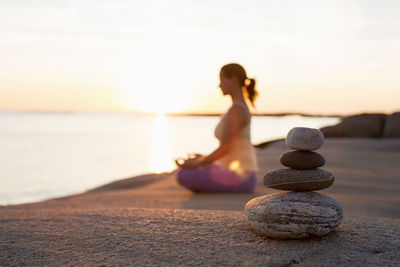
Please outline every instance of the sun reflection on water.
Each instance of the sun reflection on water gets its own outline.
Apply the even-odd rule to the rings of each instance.
[[[165,115],[161,113],[157,113],[154,123],[153,134],[152,148],[151,150],[149,166],[151,171],[158,173],[169,171],[173,170],[175,166],[172,161],[170,147],[169,148],[168,127],[168,123],[167,119]]]

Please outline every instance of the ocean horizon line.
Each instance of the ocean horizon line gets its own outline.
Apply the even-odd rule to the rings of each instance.
[[[164,112],[166,113],[153,112],[121,110],[97,111],[99,110],[18,110],[0,109],[0,113],[6,113],[47,114],[60,114],[64,115],[71,114],[128,114],[146,116],[157,116],[158,114],[162,114],[168,117],[214,117],[221,116],[224,112],[218,113],[220,112]],[[279,117],[290,116],[313,117],[338,118],[342,118],[355,115],[368,114],[391,114],[399,111],[386,112],[382,111],[374,111],[362,111],[350,113],[342,114],[336,113],[312,113],[297,111],[266,112],[252,112],[252,116],[267,117]]]
[[[108,111],[72,110],[10,110],[6,109],[2,110],[0,108],[0,113],[13,113],[54,114],[60,114],[64,115],[69,114],[129,114],[149,116],[155,116],[160,113],[154,112],[130,111]],[[314,117],[344,117],[356,114],[367,113],[377,113],[375,112],[362,112],[342,115],[340,114],[329,114],[317,113],[297,112],[293,112],[290,111],[286,112],[255,112],[251,114],[254,116],[281,117],[286,116],[291,116]],[[209,117],[220,116],[224,113],[214,112],[167,112],[162,114],[169,117],[185,117],[190,116]]]

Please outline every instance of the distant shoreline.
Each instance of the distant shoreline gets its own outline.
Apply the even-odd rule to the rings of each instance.
[[[154,116],[158,113],[142,112],[116,111],[49,111],[43,110],[45,111],[35,110],[0,110],[0,113],[25,113],[30,114],[28,113],[37,114],[62,114],[60,115],[74,114],[129,114],[149,116]],[[279,112],[277,113],[252,113],[252,116],[263,117],[261,116],[270,117],[297,116],[308,117],[336,117],[340,118],[345,117],[350,115],[328,114],[314,114],[298,112]],[[171,117],[215,117],[220,116],[224,113],[165,113],[166,116]]]
[[[267,116],[274,117],[293,116],[313,117],[344,117],[348,115],[327,114],[317,114],[297,113],[293,113],[289,112],[287,113],[252,113],[252,116]],[[165,115],[170,116],[206,116],[210,117],[217,116],[221,116],[221,113],[191,113],[171,114],[168,113]]]

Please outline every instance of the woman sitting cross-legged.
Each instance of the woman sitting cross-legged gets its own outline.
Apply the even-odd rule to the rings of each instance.
[[[244,93],[249,101],[254,107],[254,101],[257,95],[255,88],[255,80],[247,78],[246,72],[242,66],[235,63],[222,66],[220,73],[220,85],[223,95],[230,95],[232,102],[231,106],[221,119],[215,130],[215,135],[219,142],[219,146],[215,151],[208,155],[204,156],[197,154],[184,160],[180,159],[176,160],[176,164],[180,167],[177,174],[177,179],[180,184],[189,189],[198,192],[252,192],[256,186],[257,176],[257,162],[254,148],[251,143],[250,134],[250,129],[251,115],[248,107],[246,103]]]

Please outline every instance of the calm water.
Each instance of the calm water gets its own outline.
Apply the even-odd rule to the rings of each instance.
[[[82,192],[86,190],[111,181],[144,173],[171,170],[174,166],[172,159],[192,153],[209,153],[219,144],[213,135],[214,128],[218,122],[219,117],[172,117],[141,115],[118,113],[42,113],[0,112],[0,205],[30,202]],[[319,127],[337,123],[338,118],[307,118],[299,116],[287,116],[283,117],[253,117],[252,126],[252,139],[254,144],[283,137],[294,126]]]

